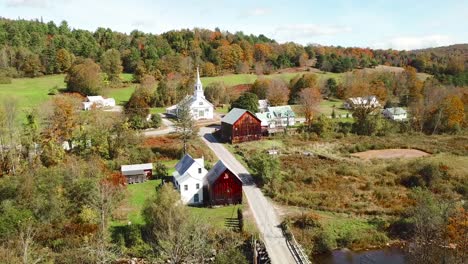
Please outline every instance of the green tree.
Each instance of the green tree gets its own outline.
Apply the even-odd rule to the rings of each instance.
[[[231,104],[231,109],[236,108],[244,109],[249,111],[253,113],[257,113],[258,111],[258,99],[257,95],[249,92],[245,92],[236,100]]]
[[[90,59],[86,59],[78,62],[71,67],[64,81],[67,83],[67,90],[73,92],[77,92],[86,95],[96,95],[100,94],[103,85],[100,67]]]
[[[177,119],[175,123],[176,132],[178,133],[181,138],[183,142],[183,148],[184,154],[187,153],[187,146],[190,140],[194,139],[198,133],[198,128],[195,123],[194,119],[193,119],[190,107],[190,100],[185,100],[178,105]]]
[[[330,96],[336,97],[337,95],[337,91],[338,85],[335,78],[330,78],[327,80],[326,87]]]
[[[154,252],[158,252],[158,256],[162,261],[176,264],[187,263],[202,263],[207,260],[210,253],[211,246],[207,236],[208,234],[207,226],[202,222],[197,221],[191,217],[187,207],[180,202],[180,194],[173,188],[172,184],[165,184],[158,192],[156,196],[149,199],[146,203],[142,213],[146,224],[145,229],[149,236],[149,241],[154,249]]]
[[[123,69],[122,64],[121,56],[119,51],[115,49],[109,49],[102,55],[101,60],[102,71],[107,74],[108,77],[110,82],[115,84],[116,83],[120,83],[120,73],[121,75]]]
[[[269,155],[266,153],[256,153],[254,157],[250,159],[249,163],[249,167],[253,170],[253,176],[257,178],[262,184],[269,185],[276,179],[280,178],[280,166],[279,159],[275,156]]]

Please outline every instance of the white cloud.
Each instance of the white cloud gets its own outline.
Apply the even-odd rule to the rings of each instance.
[[[47,7],[48,3],[48,1],[46,0],[8,0],[5,4],[9,7],[26,7],[43,8]]]
[[[296,24],[292,25],[279,26],[275,29],[274,34],[275,38],[281,41],[296,41],[303,42],[300,40],[305,40],[310,41],[310,38],[322,36],[330,36],[339,34],[344,33],[348,33],[352,31],[352,27],[347,26],[323,25],[313,24]]]
[[[255,17],[262,16],[266,15],[270,13],[270,9],[266,8],[255,8],[244,12],[239,16],[242,17]]]
[[[155,26],[154,25],[154,22],[150,19],[136,19],[131,23],[132,27],[142,28]]]
[[[374,48],[380,48],[385,49],[390,48],[398,50],[411,50],[432,47],[444,46],[449,45],[454,43],[454,40],[450,36],[444,35],[440,35],[434,34],[436,35],[416,36],[399,36],[391,38],[385,41],[380,42],[373,45]]]

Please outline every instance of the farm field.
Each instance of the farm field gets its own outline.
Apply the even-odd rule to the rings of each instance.
[[[398,220],[411,204],[411,194],[413,186],[426,186],[423,179],[430,169],[431,173],[431,188],[438,188],[448,195],[461,199],[467,195],[464,191],[468,174],[465,168],[468,163],[468,154],[465,147],[468,142],[466,133],[455,137],[450,135],[438,135],[430,136],[419,134],[413,134],[405,136],[398,134],[381,137],[367,137],[351,135],[337,138],[305,140],[298,136],[278,136],[258,141],[226,146],[245,164],[249,166],[249,161],[270,149],[277,149],[280,168],[280,174],[274,184],[265,187],[266,193],[278,204],[283,216],[289,221],[293,232],[301,244],[307,247],[316,239],[323,239],[327,241],[329,249],[347,247],[355,250],[384,245],[390,240],[390,236],[382,226],[388,226]],[[419,157],[400,156],[389,159],[381,159],[363,160],[353,156],[353,153],[372,151],[385,154],[392,149],[397,149],[404,154],[414,149],[432,154]],[[305,230],[300,229],[302,221],[307,221]],[[407,136],[413,138],[409,142]]]
[[[11,98],[18,101],[19,108],[22,110],[28,110],[39,106],[50,98],[48,94],[49,90],[55,87],[59,89],[64,89],[66,84],[64,82],[65,74],[51,75],[34,78],[27,78],[13,79],[11,84],[0,84],[0,98]],[[120,78],[127,83],[127,87],[121,88],[107,88],[103,90],[103,95],[109,97],[115,98],[117,104],[122,105],[128,100],[138,84],[130,83],[133,77],[132,74],[123,73]],[[259,76],[252,74],[232,74],[222,76],[201,78],[204,86],[208,85],[215,82],[223,82],[227,85],[252,84]],[[269,75],[263,75],[264,78],[282,78],[286,83],[296,76],[310,72],[306,71],[288,72],[276,73]],[[339,80],[343,77],[345,73],[336,73],[312,71],[319,76],[319,81],[324,81],[329,78],[333,77]],[[323,101],[320,107],[320,111],[327,115],[331,115],[333,105],[339,106],[342,102]],[[383,66],[379,66],[374,69],[364,69],[367,71],[401,71],[403,68]],[[348,111],[341,109],[335,109],[336,114],[346,114]],[[418,72],[418,76],[422,79],[426,79],[429,75]],[[221,113],[228,111],[224,108],[218,111]],[[162,110],[151,110],[154,112],[158,112]]]

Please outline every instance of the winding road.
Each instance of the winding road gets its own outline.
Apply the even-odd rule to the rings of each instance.
[[[234,172],[241,177],[243,184],[243,189],[255,219],[258,228],[263,237],[267,251],[273,264],[292,264],[296,262],[292,254],[289,249],[280,227],[280,219],[271,203],[263,194],[259,188],[255,185],[252,177],[244,166],[220,143],[212,136],[213,129],[204,127],[200,129],[200,135],[209,148],[216,154],[218,158],[224,162]]]

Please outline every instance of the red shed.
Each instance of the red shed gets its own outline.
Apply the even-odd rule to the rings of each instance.
[[[234,108],[221,120],[221,135],[223,139],[232,143],[237,143],[241,142],[257,140],[261,139],[262,135],[261,120],[252,113],[244,109]]]
[[[220,160],[214,166],[206,175],[207,186],[209,197],[209,203],[212,205],[237,204],[242,203],[242,180],[234,173]]]

